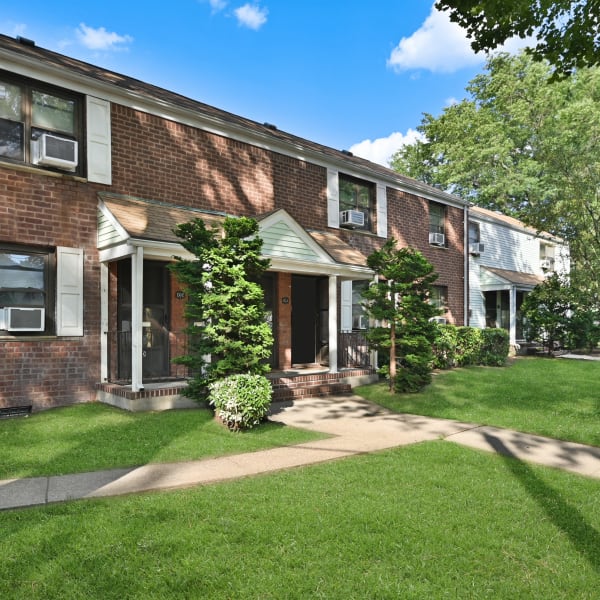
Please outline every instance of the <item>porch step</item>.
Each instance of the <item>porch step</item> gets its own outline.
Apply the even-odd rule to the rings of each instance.
[[[349,383],[338,382],[306,383],[294,383],[273,385],[273,391],[272,402],[278,402],[305,397],[320,397],[338,394],[350,393],[352,389]]]

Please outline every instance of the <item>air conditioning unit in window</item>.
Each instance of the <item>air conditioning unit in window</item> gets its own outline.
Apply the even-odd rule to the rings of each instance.
[[[364,315],[360,315],[358,318],[358,325],[357,329],[364,330],[368,328],[368,316]]]
[[[444,246],[445,244],[445,235],[442,233],[431,233],[430,231],[429,236],[429,243],[433,245]]]
[[[365,216],[363,212],[356,210],[346,210],[340,212],[340,226],[352,228],[357,227],[364,227]]]
[[[4,307],[5,326],[7,331],[44,331],[45,327],[45,308]]]
[[[484,251],[484,244],[482,243],[477,242],[473,243],[469,243],[469,253],[473,255],[479,255],[483,253]]]
[[[31,145],[32,149],[32,163],[38,165],[55,167],[63,170],[74,171],[78,163],[78,145],[77,141],[47,133],[43,133],[38,139],[32,141]]]
[[[550,258],[546,258],[541,260],[540,261],[540,267],[545,270],[554,270],[554,259]]]
[[[438,316],[434,317],[430,320],[438,324],[444,325],[447,323],[447,319],[443,317]]]

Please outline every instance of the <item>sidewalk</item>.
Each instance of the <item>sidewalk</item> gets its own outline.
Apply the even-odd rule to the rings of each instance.
[[[164,464],[151,464],[140,467],[69,475],[0,481],[0,510],[31,506],[87,498],[115,496],[134,493],[189,487],[293,468],[430,440],[441,439],[474,448],[490,451],[600,479],[600,448],[559,441],[509,430],[481,426],[449,420],[394,413],[354,395],[343,395],[324,398],[309,398],[287,403],[273,404],[270,419],[291,426],[314,430],[329,434],[330,438],[287,447],[276,448],[244,454],[194,461]]]

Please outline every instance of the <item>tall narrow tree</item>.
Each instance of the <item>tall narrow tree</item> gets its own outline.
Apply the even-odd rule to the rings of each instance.
[[[367,333],[370,345],[389,354],[388,368],[390,388],[400,392],[419,390],[430,381],[432,364],[432,346],[437,326],[430,320],[440,312],[430,301],[432,286],[438,276],[431,264],[419,251],[411,248],[396,248],[396,239],[390,239],[380,250],[372,253],[367,260],[367,264],[377,274],[377,280],[363,292],[364,307],[368,314],[380,324]]]
[[[273,339],[271,329],[265,318],[264,294],[259,281],[269,265],[269,261],[261,258],[262,239],[258,235],[258,223],[253,219],[227,217],[223,223],[222,232],[217,229],[207,229],[203,221],[199,219],[177,226],[176,232],[183,246],[195,256],[196,260],[177,259],[171,268],[181,282],[186,285],[188,298],[186,313],[190,345],[188,353],[176,361],[188,366],[193,374],[187,393],[190,397],[201,399],[205,397],[208,383],[235,374],[265,374],[269,368],[266,361],[271,352]]]

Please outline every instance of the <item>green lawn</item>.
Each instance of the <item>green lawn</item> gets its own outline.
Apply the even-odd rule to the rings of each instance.
[[[385,599],[597,599],[600,586],[600,482],[439,441],[435,441],[289,471],[188,490],[71,503],[0,513],[0,597],[16,600],[89,599],[174,599]]]
[[[271,447],[294,444],[322,437],[315,433],[291,428],[272,423],[241,433],[233,435],[215,421],[211,411],[204,409],[177,410],[151,413],[131,413],[99,403],[91,403],[49,410],[25,418],[0,420],[0,479],[65,474],[112,468],[143,465],[152,462],[169,462],[245,452]]]
[[[600,481],[440,441],[432,441],[378,453],[193,489],[67,503],[0,512],[0,597],[13,600],[116,599],[387,599],[597,599],[600,586]],[[70,469],[81,461],[109,460],[142,462],[182,459],[193,450],[197,456],[250,450],[266,444],[289,443],[308,434],[273,424],[239,435],[217,427],[206,410],[134,415],[99,405],[86,405],[45,412],[30,418],[0,422],[1,466],[10,457],[12,471]],[[507,368],[470,368],[437,374],[424,394],[392,397],[379,385],[363,387],[361,393],[397,410],[504,426],[599,444],[599,363],[521,358]]]
[[[507,367],[472,367],[434,373],[432,384],[419,394],[389,394],[386,382],[357,388],[355,392],[377,403],[399,412],[438,417],[509,428],[550,437],[600,446],[600,362],[583,360],[536,358],[517,358]]]

